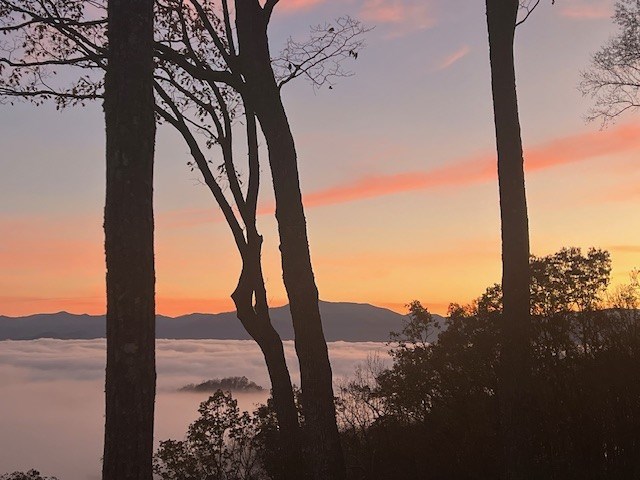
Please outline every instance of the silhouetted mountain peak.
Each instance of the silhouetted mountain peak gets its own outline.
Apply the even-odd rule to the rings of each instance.
[[[397,331],[401,329],[404,316],[385,308],[364,303],[320,301],[320,306],[325,334],[328,341],[388,341],[390,331]],[[23,317],[12,317],[0,316],[0,340],[22,340],[38,338],[79,339],[100,338],[105,336],[105,315],[74,314],[64,311],[54,313],[35,314]],[[156,338],[191,339],[250,339],[233,312],[224,312],[216,314],[196,313],[173,317],[157,315]],[[272,323],[284,340],[293,340],[293,328],[288,304],[270,309]]]

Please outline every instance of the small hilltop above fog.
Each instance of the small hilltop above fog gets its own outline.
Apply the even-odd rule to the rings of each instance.
[[[259,392],[264,391],[263,387],[250,380],[244,376],[239,377],[227,377],[219,379],[208,380],[198,384],[188,384],[178,390],[181,392],[190,392],[199,393],[204,392],[227,391],[237,393]]]

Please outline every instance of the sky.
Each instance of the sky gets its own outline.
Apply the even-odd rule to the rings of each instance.
[[[500,279],[500,231],[493,122],[484,2],[464,0],[281,0],[274,13],[270,30],[271,50],[277,52],[289,36],[303,39],[311,26],[348,14],[375,28],[367,34],[365,50],[347,66],[355,75],[339,80],[335,88],[316,91],[303,80],[287,84],[282,94],[296,141],[314,271],[322,300],[370,303],[403,312],[407,303],[417,298],[436,313],[445,313],[449,302],[468,302]],[[613,283],[624,282],[632,268],[640,266],[640,170],[635,163],[640,151],[640,112],[627,114],[606,129],[584,120],[592,101],[577,90],[580,72],[588,67],[591,55],[616,31],[611,21],[613,0],[545,0],[516,33],[517,78],[526,170],[532,254],[546,255],[566,246],[607,248],[613,256]],[[103,313],[105,309],[102,216],[104,197],[104,121],[100,104],[57,112],[53,105],[0,104],[0,314],[15,316],[43,312]],[[165,315],[233,310],[229,296],[238,280],[240,261],[228,229],[197,172],[190,172],[187,147],[168,126],[157,131],[155,183],[157,311]],[[264,258],[269,300],[273,306],[285,304],[268,167],[264,161],[259,228],[265,237]]]

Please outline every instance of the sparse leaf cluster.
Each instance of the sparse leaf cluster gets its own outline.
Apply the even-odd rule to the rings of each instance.
[[[100,98],[103,86],[102,73],[106,45],[104,10],[101,3],[90,0],[26,0],[22,1],[0,0],[0,101],[11,101],[17,98],[27,99],[39,105],[46,100],[54,100],[58,108],[73,105],[83,105],[85,101]],[[72,80],[68,79],[66,72],[73,76]]]
[[[290,37],[281,53],[272,60],[275,75],[280,88],[297,77],[305,77],[316,89],[326,85],[332,89],[337,78],[351,76],[353,73],[345,68],[345,60],[351,59],[356,60],[364,46],[363,34],[371,30],[355,19],[347,16],[338,18],[334,22],[313,26],[309,38],[302,40],[295,40]]]

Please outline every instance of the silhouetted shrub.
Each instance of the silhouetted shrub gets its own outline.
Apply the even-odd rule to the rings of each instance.
[[[201,403],[199,409],[200,417],[189,426],[186,439],[181,441],[173,440],[162,441],[154,458],[154,473],[164,480],[259,480],[265,478],[257,452],[256,438],[258,431],[256,420],[246,412],[240,412],[236,402],[229,393],[217,391],[207,400]]]
[[[57,480],[57,477],[42,476],[36,469],[32,469],[26,472],[21,472],[17,471],[12,473],[7,473],[0,476],[0,480]]]

